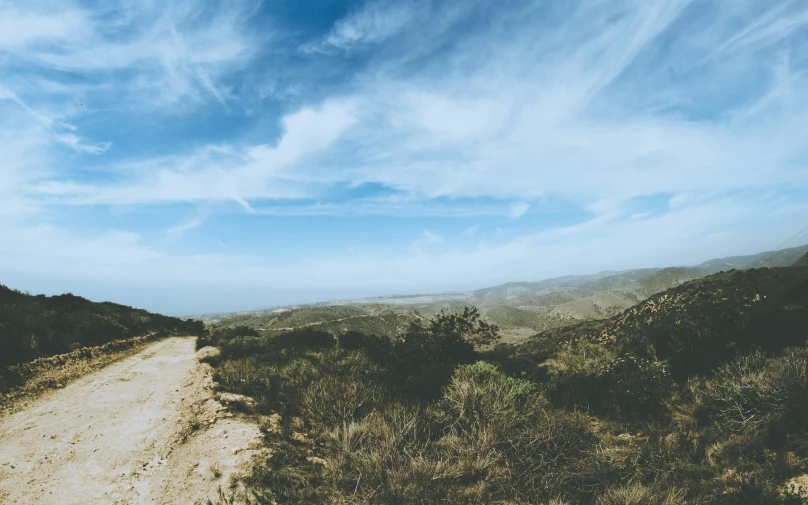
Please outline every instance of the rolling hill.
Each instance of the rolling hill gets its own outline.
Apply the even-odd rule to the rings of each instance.
[[[38,358],[68,352],[81,347],[99,345],[115,340],[157,332],[198,334],[204,327],[201,321],[186,320],[152,313],[143,310],[109,302],[98,303],[70,294],[54,296],[31,295],[0,285],[0,367]]]
[[[556,352],[566,341],[585,340],[613,348],[618,354],[629,353],[667,364],[675,378],[682,379],[711,370],[737,354],[757,349],[775,352],[789,346],[804,345],[808,336],[808,270],[798,267],[783,267],[727,271],[687,282],[654,295],[623,312],[608,319],[587,321],[538,333],[513,349],[515,353],[535,363],[540,363]]]
[[[582,321],[607,319],[660,292],[692,280],[729,270],[791,265],[808,252],[808,245],[746,256],[735,256],[710,260],[696,266],[640,269],[547,279],[536,282],[513,282],[463,293],[422,294],[409,296],[391,296],[353,300],[340,300],[308,305],[282,307],[256,311],[200,316],[206,323],[227,326],[244,325],[270,332],[302,326],[325,330],[337,334],[349,331],[359,331],[390,335],[400,332],[411,322],[430,317],[442,309],[454,309],[469,305],[477,306],[485,317],[499,326],[506,342],[518,341],[539,332],[562,327]]]

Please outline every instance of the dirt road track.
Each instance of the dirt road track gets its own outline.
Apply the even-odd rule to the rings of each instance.
[[[259,430],[252,424],[233,418],[214,400],[208,366],[199,364],[194,351],[194,339],[177,337],[158,342],[140,353],[83,378],[38,400],[23,410],[0,420],[0,504],[82,504],[144,504],[187,505],[202,503],[220,487],[229,487],[232,477],[244,468],[260,443]]]

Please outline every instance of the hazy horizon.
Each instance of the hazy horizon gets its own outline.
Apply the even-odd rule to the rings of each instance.
[[[251,291],[218,292],[216,297],[207,296],[204,302],[189,302],[186,306],[191,310],[161,311],[167,315],[183,317],[199,316],[209,314],[259,311],[273,308],[299,305],[303,306],[321,303],[388,297],[404,297],[420,295],[434,295],[454,293],[466,293],[513,282],[539,282],[567,276],[584,276],[644,269],[696,266],[711,260],[741,256],[752,256],[773,252],[772,250],[757,250],[747,254],[733,254],[707,258],[689,263],[662,265],[658,263],[613,270],[583,271],[529,279],[508,279],[494,283],[447,290],[396,292],[367,292],[359,290],[353,293],[343,289],[334,292],[334,296],[323,298],[313,298],[306,293],[285,292],[278,294],[276,298],[267,297],[267,292],[259,290]],[[60,289],[48,291],[47,287],[53,283],[50,279],[43,279],[41,283],[27,278],[27,286],[6,285],[10,288],[36,295],[43,294],[50,296],[69,293],[87,298],[92,301],[130,304],[135,307],[158,312],[160,303],[168,305],[178,303],[174,296],[179,296],[179,292],[155,292],[149,285],[139,286],[127,292],[124,300],[104,298],[105,286],[95,286],[75,282]],[[775,251],[792,248],[808,247],[808,244],[793,243],[793,239],[781,244]],[[253,294],[250,305],[242,303],[242,297],[248,294]],[[799,236],[808,235],[808,230],[804,230]]]
[[[808,5],[797,1],[517,2],[366,1],[322,2],[237,1],[229,4],[183,1],[166,4],[129,0],[99,4],[86,1],[0,3],[0,284],[32,293],[71,293],[181,316],[390,294],[464,291],[509,282],[622,269],[697,264],[712,258],[752,254],[777,248],[804,229],[808,212]]]

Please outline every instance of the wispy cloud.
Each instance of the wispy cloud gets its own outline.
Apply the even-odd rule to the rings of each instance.
[[[412,249],[419,254],[423,253],[425,250],[441,244],[444,242],[443,236],[437,232],[432,230],[423,230],[421,234],[412,244]]]
[[[9,2],[4,2],[0,7],[0,50],[23,50],[32,45],[48,41],[64,41],[83,35],[87,29],[89,24],[86,13],[77,8],[48,9],[48,10],[26,8]]]
[[[473,283],[651,263],[652,258],[696,258],[752,247],[789,230],[788,219],[797,222],[808,198],[808,67],[802,49],[808,25],[808,6],[798,1],[728,3],[710,0],[550,3],[525,0],[494,6],[489,2],[375,1],[353,7],[325,23],[275,5],[244,1],[226,6],[186,1],[163,4],[136,0],[103,4],[0,3],[0,209],[6,238],[0,257],[5,267],[49,274],[90,246],[121,256],[121,263],[92,257],[79,270],[100,279],[119,268],[129,271],[152,264],[173,279],[219,268],[222,282],[275,279],[290,287],[296,275],[313,291],[318,280],[332,289],[352,281],[370,291],[452,283],[458,277]],[[276,223],[345,218],[366,232],[387,218],[391,231],[406,219],[410,226],[353,258],[312,252],[333,250],[334,233],[315,245],[293,245],[289,257],[264,260],[256,249],[211,252],[197,256],[177,252],[199,246],[194,228],[219,231],[215,215],[240,209],[229,232],[271,219],[276,233],[293,233]],[[114,220],[109,210],[123,205],[160,212],[190,204],[210,209],[210,215],[172,216],[155,231],[149,221]],[[98,227],[79,234],[69,223],[71,212],[93,221]],[[596,250],[614,261],[609,265],[580,252]],[[506,227],[500,235],[476,232],[484,219],[486,231]],[[33,251],[45,236],[53,251]],[[287,270],[269,263],[288,261]]]
[[[126,91],[125,101],[136,101],[139,107],[153,108],[164,107],[185,99],[200,100],[203,91],[220,102],[226,101],[226,92],[217,81],[218,75],[226,68],[245,64],[251,53],[247,37],[240,26],[251,8],[249,3],[238,2],[215,12],[192,2],[175,2],[166,7],[157,4],[121,2],[108,5],[106,11],[92,13],[65,3],[57,13],[46,13],[44,6],[33,3],[18,7],[7,4],[0,23],[0,50],[6,50],[22,61],[58,72],[77,72],[93,74],[138,69],[127,81],[116,83],[115,92]],[[136,10],[129,16],[117,16],[113,27],[127,36],[117,37],[115,31],[110,31],[110,16],[121,13],[120,8],[127,4]]]
[[[9,100],[17,105],[31,118],[41,125],[50,135],[52,139],[74,150],[91,154],[100,154],[106,151],[110,147],[110,143],[106,142],[94,144],[88,143],[74,133],[76,129],[73,125],[61,122],[44,114],[38,112],[21,100],[14,92],[0,84],[0,100]]]
[[[307,43],[301,46],[302,52],[325,52],[349,49],[356,46],[381,42],[393,36],[400,31],[413,20],[415,7],[409,3],[375,1],[363,5],[361,9],[338,21],[327,35],[316,41]]]
[[[530,209],[530,205],[526,203],[515,203],[510,206],[508,217],[511,219],[517,219],[523,216]]]

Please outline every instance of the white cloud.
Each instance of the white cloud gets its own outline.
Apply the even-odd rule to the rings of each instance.
[[[91,154],[101,154],[107,151],[111,145],[110,141],[96,144],[87,144],[77,135],[66,133],[54,135],[54,139],[75,150]]]
[[[118,18],[114,30],[110,30],[110,19],[106,16],[91,15],[76,7],[62,4],[55,14],[50,12],[54,7],[42,2],[26,3],[25,8],[8,6],[0,16],[0,51],[5,50],[34,65],[59,71],[98,73],[127,69],[138,69],[134,76],[118,84],[115,89],[128,91],[120,101],[143,108],[156,109],[187,100],[203,100],[202,92],[225,104],[228,92],[218,82],[219,74],[229,67],[243,65],[249,60],[252,51],[246,35],[241,28],[243,20],[250,12],[250,1],[232,3],[211,15],[199,16],[202,6],[191,2],[173,2],[169,4],[138,4],[136,13]],[[106,5],[110,15],[121,11],[120,2]],[[111,35],[124,28],[128,36],[117,38]],[[42,42],[57,42],[57,46]]]
[[[509,219],[517,219],[523,216],[530,209],[530,205],[526,203],[515,203],[510,206],[508,215]]]
[[[417,254],[422,254],[427,250],[444,243],[444,237],[439,233],[435,231],[426,229],[422,231],[421,235],[417,239],[412,242],[411,249]]]
[[[323,52],[348,49],[361,44],[379,43],[393,36],[411,22],[414,16],[413,6],[405,2],[389,2],[373,1],[365,4],[361,9],[338,21],[330,32],[320,40],[300,46],[303,52]]]
[[[186,232],[197,228],[203,225],[210,215],[210,210],[199,210],[194,216],[179,223],[167,230],[167,234],[170,236],[182,236]]]
[[[238,109],[242,70],[260,48],[244,23],[250,6],[204,12],[195,2],[132,4],[118,16],[93,16],[78,8],[0,7],[0,50],[48,76],[64,72],[98,78],[84,87],[49,81],[50,77],[9,77],[0,88],[0,243],[1,268],[32,274],[179,283],[201,277],[230,286],[274,284],[279,291],[365,289],[367,294],[400,290],[467,288],[503,281],[609,268],[671,264],[755,250],[776,242],[808,209],[789,193],[808,187],[804,131],[808,131],[808,75],[791,42],[772,48],[805,28],[808,10],[798,1],[764,12],[748,1],[737,17],[733,6],[715,3],[714,23],[677,38],[687,1],[582,2],[569,18],[545,21],[526,4],[523,11],[491,10],[487,25],[448,44],[442,37],[480,3],[455,3],[445,8],[425,3],[370,3],[338,22],[326,36],[301,49],[337,53],[362,47],[370,56],[353,78],[332,88],[294,68],[272,67],[269,98],[297,104],[282,120],[283,131],[275,145],[258,130],[201,143],[165,154],[116,159],[105,138],[89,138],[70,103],[72,93],[119,93],[122,108],[180,112],[208,102]],[[591,214],[591,219],[533,234],[479,234],[475,225],[464,233],[480,241],[474,248],[456,249],[436,231],[427,229],[412,242],[405,236],[401,250],[382,250],[328,257],[301,256],[282,266],[252,255],[168,254],[136,233],[123,231],[84,235],[54,226],[46,214],[61,205],[140,205],[233,200],[255,214],[369,215],[465,217],[484,215],[515,219],[539,214],[543,198]],[[65,145],[74,159],[90,154],[109,156],[103,181],[80,179],[63,168]],[[625,205],[631,198],[653,196],[670,198],[668,212],[649,213]],[[385,196],[327,200],[330,195],[365,185],[383,186]],[[203,223],[204,217],[196,215],[168,229],[173,238]],[[658,37],[668,37],[665,54],[654,53]],[[349,71],[347,66],[326,68],[339,76]],[[384,42],[383,51],[371,53],[372,45]],[[112,37],[122,27],[127,37]]]
[[[78,9],[62,6],[56,9],[38,10],[21,10],[7,1],[0,5],[0,50],[20,50],[38,42],[67,40],[84,34],[88,28],[88,21],[85,13]]]
[[[474,37],[447,55],[444,72],[392,78],[384,65],[378,73],[369,71],[358,76],[351,98],[327,100],[321,108],[307,107],[283,119],[287,131],[278,145],[229,145],[236,154],[224,162],[196,153],[157,161],[159,172],[144,170],[145,178],[114,187],[99,188],[95,199],[83,194],[82,202],[137,202],[212,199],[311,198],[330,185],[354,186],[372,182],[393,187],[427,206],[433,197],[491,197],[518,202],[550,195],[586,203],[612,197],[620,201],[642,194],[700,192],[808,182],[805,170],[783,170],[805,143],[799,133],[808,127],[808,101],[795,91],[807,87],[806,77],[778,64],[776,88],[760,102],[733,109],[729,122],[705,122],[645,112],[591,115],[590,104],[661,33],[667,29],[689,2],[674,1],[651,4],[637,2],[606,10],[586,1],[569,22],[547,27],[540,38],[527,20],[493,43],[489,33]],[[404,19],[392,5],[370,4],[345,20],[343,26],[380,26],[384,23],[349,21],[362,18]],[[193,49],[209,57],[198,59],[179,55],[179,61],[228,61],[241,53],[238,44],[215,50]],[[420,19],[425,8],[419,4],[405,4]],[[215,32],[202,31],[205,41]],[[767,118],[765,127],[760,126],[761,115]],[[141,167],[155,164],[145,159]]]
[[[478,225],[474,225],[462,231],[464,232],[462,233],[467,236],[472,236],[476,235],[480,228],[480,226]]]
[[[442,236],[434,230],[424,230],[411,250],[352,251],[346,254],[283,261],[259,255],[167,254],[148,246],[138,234],[118,231],[79,237],[52,226],[0,223],[0,234],[8,240],[0,241],[0,273],[11,273],[14,279],[31,279],[38,275],[48,276],[54,283],[99,282],[107,278],[126,285],[148,285],[151,293],[176,286],[203,285],[220,292],[237,293],[233,303],[248,307],[290,302],[292,292],[297,301],[315,301],[324,299],[398,292],[413,292],[472,289],[509,280],[533,280],[570,273],[589,273],[607,269],[694,264],[715,257],[757,252],[777,244],[803,227],[800,218],[808,213],[808,203],[756,196],[741,196],[694,204],[662,216],[623,221],[608,227],[560,229],[519,236],[505,242],[482,242],[465,250],[447,246]],[[186,292],[186,314],[201,301],[211,302],[203,289]],[[148,295],[136,302],[157,309]]]
[[[87,204],[117,204],[233,200],[252,212],[249,199],[276,198],[300,198],[313,196],[306,186],[307,175],[297,173],[297,164],[317,155],[339,140],[355,123],[354,106],[348,101],[330,101],[317,108],[305,108],[283,119],[284,132],[276,146],[264,144],[242,148],[208,146],[189,154],[129,164],[124,168],[136,177],[131,182],[107,186],[97,185],[90,193],[85,186],[69,185],[62,187],[60,203]],[[41,191],[34,185],[28,188],[32,195],[53,193],[49,184]],[[67,192],[73,186],[78,190],[75,195]]]
[[[14,103],[32,119],[41,125],[44,130],[49,134],[51,139],[76,151],[83,152],[90,154],[100,154],[106,151],[112,145],[108,142],[96,143],[97,144],[89,143],[73,132],[76,131],[76,127],[37,111],[24,102],[11,90],[0,84],[0,100],[8,100]]]

